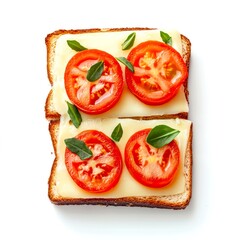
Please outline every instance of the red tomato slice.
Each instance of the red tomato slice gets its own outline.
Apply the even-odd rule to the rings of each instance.
[[[79,52],[72,57],[68,63],[66,67],[65,74],[65,86],[67,94],[72,103],[82,111],[89,114],[97,114],[102,113],[107,111],[115,105],[119,100],[123,90],[123,80],[122,71],[120,66],[117,60],[111,55],[103,51],[98,50],[94,49],[90,49]],[[87,73],[91,66],[95,64],[100,61],[104,61],[104,70],[100,78],[93,82],[88,81],[86,78]]]
[[[150,145],[146,141],[147,136],[151,129],[144,129],[133,134],[129,139],[126,145],[125,150],[125,162],[128,170],[134,179],[135,179],[140,183],[146,186],[156,188],[164,187],[172,181],[178,168],[180,160],[180,152],[177,144],[175,140],[164,146],[160,148],[156,148]]]
[[[140,100],[144,103],[150,105],[160,105],[168,101],[173,98],[181,86],[186,80],[188,76],[188,70],[186,65],[181,56],[175,49],[168,45],[161,42],[155,41],[148,41],[141,43],[131,50],[128,56],[128,60],[133,64],[135,72],[133,74],[127,67],[125,71],[126,80],[129,90]]]
[[[90,158],[85,160],[81,160],[79,156],[71,151],[67,147],[65,153],[65,163],[68,171],[70,175],[76,184],[83,189],[89,192],[98,193],[105,192],[109,190],[115,186],[119,181],[122,170],[122,157],[120,152],[116,144],[108,137],[103,133],[99,131],[95,130],[86,130],[77,135],[76,138],[85,142],[85,143],[91,150],[94,155]]]

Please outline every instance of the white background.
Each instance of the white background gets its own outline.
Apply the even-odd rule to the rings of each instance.
[[[138,1],[109,0],[59,1],[9,1],[0,2],[0,106],[1,110],[0,129],[0,239],[118,239],[126,237],[133,239],[204,239],[224,237],[231,239],[239,239],[240,191],[240,159],[239,155],[240,143],[239,139],[240,67],[240,15],[237,1],[196,1],[186,0],[156,1],[152,0]],[[50,89],[46,71],[46,57],[45,38],[47,34],[59,29],[94,28],[98,27],[152,27],[176,29],[188,37],[192,43],[191,67],[189,80],[190,98],[190,119],[194,122],[193,164],[193,195],[190,205],[184,210],[177,210],[94,206],[56,206],[50,203],[47,194],[47,182],[54,157],[44,110],[45,99]]]

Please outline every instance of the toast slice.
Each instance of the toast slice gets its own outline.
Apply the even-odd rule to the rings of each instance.
[[[137,120],[137,124],[141,125],[145,121],[156,121],[156,119],[160,121],[183,121],[189,121],[189,133],[187,137],[184,159],[182,159],[183,165],[182,171],[183,169],[184,186],[182,190],[174,194],[164,193],[154,193],[147,195],[139,195],[123,194],[123,196],[94,196],[68,195],[61,194],[58,184],[59,182],[59,168],[63,167],[59,144],[63,141],[60,138],[63,125],[62,120],[66,114],[66,110],[61,112],[56,106],[55,101],[67,94],[54,95],[55,87],[57,81],[56,72],[57,59],[59,58],[58,50],[58,41],[61,37],[66,35],[74,37],[82,34],[108,32],[138,31],[153,30],[149,28],[123,28],[119,29],[97,29],[75,30],[62,30],[56,31],[48,35],[45,40],[47,48],[47,70],[49,81],[52,87],[47,97],[45,105],[45,116],[49,123],[49,130],[54,149],[55,157],[52,167],[48,183],[49,186],[48,193],[51,202],[58,205],[75,204],[112,205],[117,206],[130,206],[153,207],[161,208],[184,209],[189,203],[192,193],[192,124],[189,120],[185,120],[188,118],[188,81],[186,81],[182,87],[182,95],[176,99],[173,105],[178,102],[179,99],[185,99],[185,111],[179,111],[175,109],[170,113],[157,109],[151,113],[146,113],[142,110],[143,114],[139,115],[131,115],[125,114],[121,115],[102,115],[88,119],[88,116],[83,116],[84,121],[90,122],[96,118],[102,119],[115,118],[121,118],[121,121],[130,121],[126,118]],[[180,35],[181,43],[181,54],[189,70],[190,64],[191,48],[191,44],[189,39],[183,35]],[[165,105],[166,109],[169,109],[169,105]],[[67,99],[63,99],[64,103]],[[65,180],[63,180],[63,185]]]
[[[48,78],[50,83],[52,87],[48,95],[45,106],[45,115],[48,120],[57,120],[61,117],[59,116],[64,113],[64,110],[57,109],[54,100],[54,92],[53,90],[57,88],[56,92],[61,88],[61,91],[66,91],[58,86],[54,88],[54,84],[60,79],[63,83],[63,74],[59,74],[58,78],[55,69],[60,68],[64,69],[66,67],[61,65],[56,61],[60,56],[65,54],[61,53],[66,49],[62,48],[62,52],[60,47],[61,43],[60,38],[67,36],[72,39],[79,38],[84,34],[93,33],[114,33],[126,31],[132,32],[133,31],[151,31],[156,29],[144,28],[122,28],[120,29],[104,29],[70,30],[62,30],[56,31],[48,35],[45,40],[47,48],[47,68]],[[188,118],[188,81],[185,81],[184,85],[181,92],[172,100],[168,103],[164,104],[160,106],[154,106],[151,111],[143,104],[139,101],[134,100],[136,98],[129,94],[129,98],[125,101],[120,99],[119,103],[117,105],[118,108],[111,110],[106,114],[102,114],[98,116],[102,118],[109,117],[120,117],[147,118]],[[191,47],[191,43],[189,39],[185,36],[181,34],[180,36],[181,46],[179,47],[184,61],[189,69],[190,65]],[[126,106],[126,102],[128,103],[134,101],[131,104],[137,107],[131,109],[140,109],[135,113],[122,111],[118,110],[124,108],[121,106]],[[65,100],[68,100],[65,92],[64,92],[59,95],[55,94],[55,98],[59,99],[61,97],[65,98],[61,101],[65,104]],[[91,116],[85,116],[83,112],[85,120]],[[177,106],[178,103],[181,102],[181,107]],[[71,52],[68,54],[75,54],[75,52]],[[69,58],[69,56],[64,56],[65,58]],[[176,106],[176,107],[172,108],[172,106]],[[66,113],[66,107],[65,110]]]
[[[107,205],[120,206],[127,206],[150,207],[161,208],[184,209],[189,203],[192,193],[192,123],[188,120],[183,119],[153,120],[143,120],[121,119],[121,124],[124,126],[123,131],[130,136],[131,130],[137,124],[143,127],[149,126],[150,122],[153,121],[153,124],[167,124],[171,126],[179,128],[181,131],[178,141],[182,148],[183,155],[181,160],[182,164],[175,180],[166,187],[162,189],[149,189],[133,181],[130,176],[127,170],[123,171],[120,181],[115,189],[109,193],[103,194],[89,194],[81,190],[68,175],[67,171],[64,164],[64,160],[61,156],[61,151],[63,139],[61,135],[65,136],[63,128],[71,128],[71,126],[66,126],[66,123],[62,124],[58,121],[51,121],[49,128],[56,157],[53,164],[49,180],[49,188],[48,192],[51,202],[57,205],[82,204]],[[111,130],[111,120],[114,126],[119,120],[106,119],[102,120],[92,121],[83,123],[82,130],[87,126],[90,129],[102,127],[109,136],[109,127]],[[120,150],[125,144],[124,142],[122,145],[118,144]],[[76,130],[75,134],[81,130]],[[140,188],[143,188],[143,192],[141,192]],[[107,125],[107,129],[103,127]],[[74,131],[72,128],[71,133]]]

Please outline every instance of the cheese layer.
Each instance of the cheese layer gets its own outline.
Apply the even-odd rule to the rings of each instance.
[[[111,54],[115,57],[127,57],[127,56],[131,49],[123,51],[121,45],[132,31],[113,32],[101,31],[103,32],[76,34],[67,34],[60,36],[56,42],[55,54],[52,69],[52,73],[54,77],[53,82],[53,101],[54,107],[59,114],[65,114],[67,111],[67,107],[66,100],[69,101],[64,85],[64,74],[66,65],[72,56],[76,54],[76,51],[72,50],[67,44],[67,40],[77,40],[82,45],[90,49],[99,49],[107,52]],[[136,98],[128,89],[126,83],[124,83],[124,88],[123,93],[118,103],[113,108],[106,112],[96,116],[103,118],[147,116],[174,114],[182,112],[188,112],[189,110],[183,87],[179,91],[177,95],[172,100],[165,104],[158,106],[150,106],[146,105]],[[141,31],[136,31],[136,37],[133,48],[140,43],[149,40],[155,40],[162,41],[160,34],[160,30],[145,30]],[[167,33],[172,37],[173,47],[182,55],[182,48],[180,33],[173,31]],[[84,119],[92,119],[96,117],[95,115],[88,115],[83,113],[82,115]],[[124,73],[125,66],[121,63],[120,64]]]
[[[63,115],[61,119],[59,132],[57,149],[58,149],[57,155],[59,159],[55,174],[57,192],[61,196],[67,198],[114,198],[134,196],[157,196],[177,194],[184,192],[185,188],[184,167],[184,162],[187,144],[189,136],[191,123],[189,120],[178,119],[164,120],[144,120],[122,119],[99,119],[86,121],[82,122],[81,126],[77,129],[72,125],[69,124],[69,119],[67,115]],[[121,123],[123,130],[123,135],[120,141],[116,143],[121,152],[122,156],[124,156],[124,149],[129,137],[137,131],[147,128],[152,128],[157,125],[164,124],[176,129],[180,130],[180,134],[176,138],[181,154],[181,163],[174,179],[169,185],[162,188],[152,188],[146,187],[137,182],[129,173],[125,165],[123,163],[123,171],[119,183],[111,190],[105,193],[99,193],[95,194],[87,192],[77,186],[68,173],[65,164],[64,154],[65,152],[65,146],[64,139],[76,136],[80,131],[93,129],[101,131],[110,137],[113,130],[119,122]],[[124,157],[122,162],[124,163]]]

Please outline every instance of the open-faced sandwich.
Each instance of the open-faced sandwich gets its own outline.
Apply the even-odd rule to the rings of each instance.
[[[91,204],[137,206],[181,209],[186,207],[190,200],[192,192],[192,123],[188,118],[189,107],[188,96],[188,78],[191,50],[191,44],[188,38],[175,31],[163,31],[159,29],[139,28],[115,29],[59,30],[47,35],[46,39],[47,53],[47,70],[51,88],[46,101],[45,110],[45,115],[49,123],[49,129],[53,145],[55,156],[49,180],[49,199],[56,204]]]

